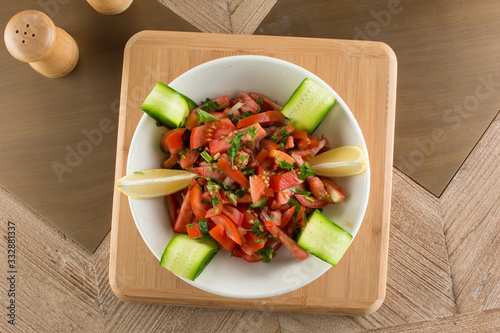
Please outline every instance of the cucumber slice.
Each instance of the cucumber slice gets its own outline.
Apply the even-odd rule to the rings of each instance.
[[[315,210],[308,218],[306,225],[301,231],[297,240],[297,245],[314,255],[332,265],[335,267],[348,248],[352,239],[352,235],[331,221],[317,210]]]
[[[289,123],[296,129],[306,131],[310,134],[313,132],[334,104],[336,100],[334,96],[327,90],[311,79],[305,78],[283,107],[281,111],[289,120]]]
[[[185,234],[177,234],[172,239],[167,246],[160,260],[160,265],[166,268],[177,275],[193,281],[199,276],[206,266],[212,259],[218,251],[219,247],[217,243],[214,239],[193,239]]]
[[[158,82],[151,92],[146,98],[140,108],[146,113],[163,125],[169,128],[175,128],[183,126],[191,110],[198,106],[189,98],[163,83],[162,82]]]

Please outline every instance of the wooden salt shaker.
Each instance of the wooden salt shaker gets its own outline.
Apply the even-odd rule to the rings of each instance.
[[[56,78],[64,76],[70,73],[78,63],[79,53],[78,47],[74,39],[66,32],[62,29],[55,26],[51,19],[45,14],[39,11],[33,10],[26,10],[15,15],[11,18],[6,27],[4,33],[4,39],[8,50],[13,57],[23,62],[28,62],[31,67],[44,76],[51,78]]]
[[[102,14],[107,15],[114,15],[119,14],[127,9],[131,4],[133,0],[87,0],[88,3],[97,11]]]

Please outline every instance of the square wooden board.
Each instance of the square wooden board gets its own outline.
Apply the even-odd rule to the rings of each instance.
[[[143,113],[138,107],[158,80],[167,83],[196,65],[221,57],[245,54],[265,55],[292,62],[316,74],[337,91],[350,108],[362,129],[367,145],[371,167],[371,193],[364,221],[353,243],[339,264],[310,284],[293,292],[265,299],[235,299],[218,296],[200,290],[184,282],[162,267],[143,241],[134,223],[126,196],[115,190],[113,203],[110,260],[110,283],[113,291],[121,300],[148,303],[158,303],[183,306],[218,307],[222,308],[360,315],[371,313],[379,308],[385,298],[389,229],[397,67],[396,56],[386,44],[378,42],[267,36],[233,35],[182,32],[144,31],[133,36],[125,46],[119,121],[115,179],[125,176],[129,147],[137,124]]]

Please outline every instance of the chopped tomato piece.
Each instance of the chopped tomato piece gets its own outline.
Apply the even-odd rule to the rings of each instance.
[[[162,167],[168,169],[169,169],[175,166],[177,163],[179,159],[179,156],[176,154],[172,154],[163,162]]]
[[[264,195],[264,191],[267,187],[266,182],[266,177],[263,175],[253,175],[249,177],[250,191],[251,196],[252,200],[252,203],[256,204]]]
[[[311,143],[309,144],[308,148],[310,149],[318,147],[319,144],[317,138],[315,137],[316,136],[310,135],[308,137]]]
[[[202,199],[202,191],[199,184],[195,181],[195,184],[192,185],[191,190],[191,195],[190,199],[191,207],[196,218],[201,219],[205,218],[206,211],[201,201]]]
[[[295,241],[288,236],[272,221],[268,220],[265,224],[268,231],[276,238],[283,243],[283,245],[299,259],[302,260],[306,259],[309,255],[309,253],[303,249],[298,246]]]
[[[244,259],[246,261],[251,263],[258,262],[262,261],[262,258],[261,258],[256,254],[255,253],[252,255],[251,256],[247,254],[240,248],[235,248],[232,252],[232,256],[235,257]]]
[[[184,198],[184,200],[179,211],[179,213],[173,228],[175,232],[180,233],[186,233],[186,225],[190,223],[192,219],[193,213],[191,206],[191,187],[189,187]]]
[[[198,126],[199,120],[197,116],[197,114],[195,110],[194,110],[189,113],[189,114],[185,124],[185,128],[191,131],[191,130],[197,126]]]
[[[310,189],[313,195],[318,199],[330,201],[330,197],[327,191],[326,190],[325,185],[322,180],[318,177],[314,176],[309,176],[307,179]]]
[[[268,154],[268,151],[265,149],[261,149],[254,159],[254,160],[258,166],[259,165],[264,161]]]
[[[306,131],[299,130],[295,130],[289,135],[292,137],[296,139],[307,139],[308,137],[308,135]]]
[[[221,181],[225,179],[226,176],[221,172],[214,166],[201,166],[199,167],[195,167],[193,168],[194,172],[203,177],[214,178]]]
[[[204,235],[201,232],[200,228],[199,230],[199,223],[195,223],[193,224],[189,224],[186,226],[187,232],[190,238],[200,238]]]
[[[265,112],[259,113],[252,116],[247,117],[240,120],[237,125],[237,128],[242,128],[253,124],[258,123],[262,126],[277,125],[283,125],[286,117],[285,118],[284,114],[278,111],[267,111]]]
[[[170,152],[172,154],[176,154],[180,151],[184,149],[184,147],[182,137],[183,134],[186,130],[186,128],[176,128],[178,129],[173,129],[168,132],[164,135],[162,139],[161,144],[162,149],[166,152]]]
[[[267,150],[268,151],[275,149],[279,149],[279,145],[275,142],[271,140],[267,139],[262,139],[260,143],[261,148],[263,148]]]
[[[279,150],[273,149],[271,151],[270,149],[268,156],[269,156],[275,159],[276,163],[284,161],[290,164],[294,165],[295,161],[291,156],[286,153]]]
[[[195,149],[201,147],[215,139],[225,136],[237,129],[232,122],[227,118],[219,120],[215,120],[194,128],[191,133],[190,142],[191,149]]]
[[[292,206],[292,207],[285,211],[282,215],[281,223],[280,228],[282,229],[286,227],[286,226],[293,217],[293,215],[296,209],[296,206]]]
[[[269,110],[274,110],[278,111],[282,109],[282,106],[277,103],[270,98],[264,95],[256,93],[249,93],[249,96],[257,102],[259,100],[261,107],[264,111]]]
[[[241,226],[243,222],[244,216],[244,214],[242,213],[236,208],[232,206],[225,204],[223,206],[222,213],[225,215],[238,226]]]
[[[303,182],[298,176],[296,172],[290,171],[281,174],[270,176],[270,187],[276,192],[295,186]]]
[[[219,215],[212,216],[211,219],[216,225],[221,225],[224,229],[224,230],[227,234],[228,237],[238,244],[241,245],[241,237],[238,231],[236,226],[229,218],[222,214],[217,214]]]
[[[255,124],[241,129],[237,131],[240,133],[247,133],[241,136],[241,145],[258,140],[262,138],[266,135],[266,131],[258,124]],[[231,147],[232,141],[236,133],[232,133],[226,137],[219,137],[218,139],[214,139],[209,142],[210,153],[214,156],[218,153],[222,153]],[[249,129],[255,127],[255,136],[251,136]]]
[[[329,204],[329,202],[328,201],[319,199],[313,196],[308,196],[295,194],[295,196],[301,205],[312,208],[322,208]]]
[[[233,169],[230,162],[226,161],[226,160],[221,158],[218,162],[218,169],[223,172],[228,176],[240,184],[245,188],[249,188],[249,181],[241,171]]]
[[[184,157],[181,156],[179,163],[182,168],[185,169],[194,164],[198,158],[199,157],[199,153],[200,152],[187,149],[187,150],[184,151]]]
[[[258,237],[252,232],[247,232],[243,237],[242,241],[241,248],[246,254],[251,255],[258,251],[264,247],[267,240],[267,237],[263,236]]]
[[[322,180],[331,199],[333,203],[339,203],[344,201],[346,197],[341,188],[337,186],[334,182],[328,179],[324,178],[322,178]]]
[[[228,251],[234,251],[236,247],[236,243],[230,238],[228,236],[224,228],[220,223],[219,225],[217,225],[209,231],[209,233],[222,247]]]
[[[254,101],[249,95],[242,91],[241,94],[242,94],[241,99],[245,107],[243,112],[250,111],[255,114],[258,110],[259,108],[259,104]]]
[[[178,214],[178,209],[179,205],[176,198],[175,199],[175,194],[171,194],[166,196],[166,205],[168,210],[168,214],[170,222],[173,226],[177,218]]]

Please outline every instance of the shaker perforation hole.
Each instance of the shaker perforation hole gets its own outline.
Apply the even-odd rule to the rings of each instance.
[[[19,33],[19,30],[16,30],[16,33]]]
[[[27,35],[27,31],[26,32],[25,30],[24,35]]]
[[[32,37],[35,37],[35,34],[33,32]]]
[[[25,43],[25,40],[22,40],[22,43]]]
[[[29,24],[26,24],[26,27],[29,27]]]

